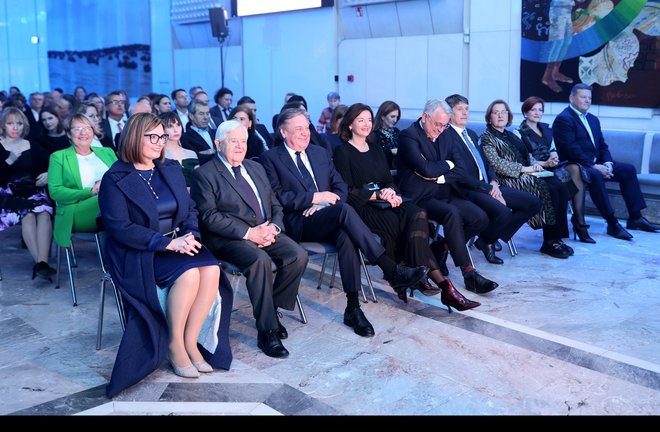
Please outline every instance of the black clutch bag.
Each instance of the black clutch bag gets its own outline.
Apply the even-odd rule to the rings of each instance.
[[[368,201],[369,205],[370,205],[379,209],[386,209],[391,208],[391,206],[389,202],[384,200],[376,199],[377,200],[372,200]]]

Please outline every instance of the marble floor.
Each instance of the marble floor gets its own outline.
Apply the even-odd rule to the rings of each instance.
[[[660,289],[659,235],[634,231],[634,241],[626,242],[608,237],[601,219],[588,218],[596,246],[569,241],[576,255],[564,261],[539,254],[541,233],[524,226],[515,238],[519,254],[512,258],[505,247],[500,253],[505,265],[489,265],[479,251],[471,249],[477,269],[500,284],[498,289],[481,297],[465,290],[457,269],[451,268],[451,278],[464,294],[483,303],[473,311],[447,313],[437,299],[418,295],[404,305],[384,282],[377,267],[369,267],[379,300],[361,306],[377,331],[375,338],[360,338],[341,322],[346,298],[339,288],[328,289],[329,276],[321,289],[316,288],[322,261],[312,258],[299,291],[309,323],[300,323],[298,311],[285,311],[282,320],[290,335],[284,342],[291,355],[283,360],[266,357],[257,347],[254,321],[242,278],[233,278],[236,294],[230,336],[235,359],[230,371],[218,371],[195,380],[176,377],[167,364],[111,401],[103,395],[122,333],[117,315],[108,293],[102,348],[95,350],[99,299],[98,266],[93,242],[76,242],[79,265],[75,270],[79,306],[73,307],[65,273],[60,290],[46,280],[31,280],[31,265],[16,228],[0,233],[0,268],[4,276],[0,284],[0,414],[21,415],[660,415]]]

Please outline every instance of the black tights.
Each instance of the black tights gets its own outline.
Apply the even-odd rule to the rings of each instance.
[[[580,166],[577,164],[569,164],[565,166],[567,171],[570,174],[571,178],[577,189],[577,192],[573,195],[572,199],[573,215],[572,220],[580,224],[585,224],[585,201],[586,185],[583,181]]]

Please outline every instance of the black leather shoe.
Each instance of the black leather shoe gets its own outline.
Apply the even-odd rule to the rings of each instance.
[[[628,220],[626,227],[627,229],[640,230],[650,232],[656,232],[660,229],[660,225],[653,224],[648,221],[645,217],[641,217],[634,220]]]
[[[498,287],[497,283],[486,278],[479,274],[476,270],[472,270],[464,275],[465,288],[473,292],[480,294],[486,293],[491,291]]]
[[[498,239],[492,244],[495,251],[498,252],[502,250],[502,246]]]
[[[358,307],[350,311],[345,310],[344,317],[344,324],[348,326],[353,328],[354,332],[359,335],[365,337],[373,337],[375,334],[373,327],[364,314],[362,310]]]
[[[437,240],[430,245],[431,250],[438,264],[440,270],[443,276],[448,276],[449,272],[448,268],[446,264],[448,258],[449,252],[448,248],[445,247],[445,243],[441,240]]]
[[[388,278],[386,278],[387,281],[394,290],[398,293],[400,288],[404,288],[414,286],[428,273],[429,268],[425,266],[413,267],[408,267],[401,264],[398,264],[395,269],[393,274]]]
[[[496,256],[494,246],[485,242],[480,238],[473,242],[475,246],[482,251],[485,257],[489,263],[496,264],[503,264],[504,262],[502,259]]]
[[[288,333],[286,328],[281,324],[280,319],[279,319],[281,315],[280,312],[276,311],[276,317],[278,325],[277,334],[280,339],[283,340],[288,338]]]
[[[630,240],[634,237],[627,231],[617,222],[615,225],[609,224],[607,226],[607,234],[613,237],[624,240]]]
[[[423,294],[427,296],[433,296],[441,293],[442,289],[431,281],[428,276],[426,276],[419,281],[417,285],[411,288],[410,297],[414,297],[414,290],[417,289]]]
[[[564,240],[559,239],[558,241],[563,249],[567,252],[569,256],[573,256],[574,254],[574,249],[562,241]]]
[[[280,339],[277,334],[278,330],[267,330],[265,331],[258,331],[258,346],[267,356],[277,358],[284,358],[288,357],[289,353],[287,349],[283,345]]]
[[[566,259],[569,255],[568,251],[564,249],[559,241],[554,241],[550,243],[544,242],[540,250],[543,253],[556,258]]]

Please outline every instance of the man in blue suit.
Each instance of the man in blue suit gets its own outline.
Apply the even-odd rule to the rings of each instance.
[[[588,186],[591,198],[597,208],[607,223],[607,234],[619,239],[630,240],[633,236],[618,223],[605,186],[605,181],[614,181],[620,184],[621,193],[625,202],[629,216],[626,228],[654,232],[660,231],[660,226],[651,223],[641,215],[641,210],[647,207],[639,185],[635,167],[629,164],[613,160],[603,136],[598,118],[588,112],[592,101],[592,89],[588,84],[578,83],[572,89],[569,97],[570,105],[557,116],[553,124],[554,139],[560,159],[579,164],[589,173],[590,181]]]
[[[347,305],[344,315],[344,324],[353,328],[354,332],[360,336],[371,337],[376,333],[360,308],[357,290],[361,282],[358,249],[362,251],[370,262],[379,266],[383,271],[385,278],[401,298],[405,299],[405,289],[414,285],[426,275],[427,267],[410,268],[396,263],[386,255],[384,247],[377,242],[369,229],[351,206],[347,204],[348,187],[336,170],[326,148],[319,146],[310,146],[309,122],[303,108],[286,108],[279,115],[278,128],[284,140],[284,144],[271,149],[260,156],[260,160],[266,170],[272,187],[284,210],[284,222],[287,233],[295,241],[327,242],[335,244],[337,248],[342,284],[347,297]]]

